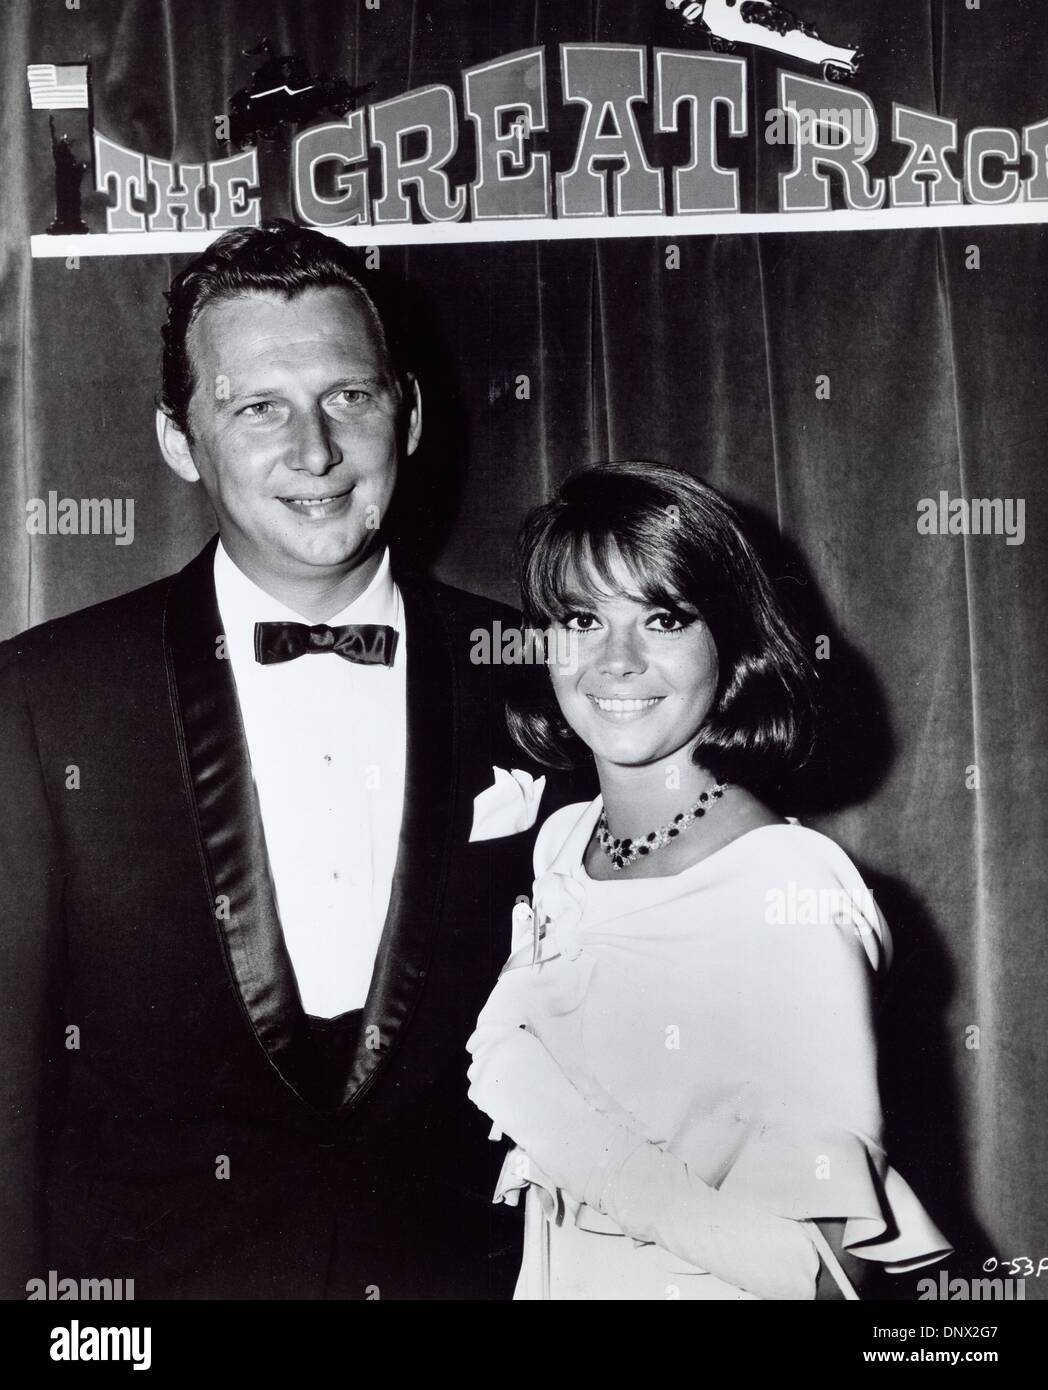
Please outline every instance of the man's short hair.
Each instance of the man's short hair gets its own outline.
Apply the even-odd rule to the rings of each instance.
[[[162,386],[158,404],[182,432],[189,436],[189,404],[196,384],[188,346],[189,330],[207,306],[254,292],[278,293],[290,298],[310,289],[343,288],[355,295],[373,331],[393,384],[403,397],[406,374],[393,308],[364,288],[359,275],[361,267],[358,255],[335,239],[281,218],[254,227],[230,230],[222,235],[175,277],[167,293],[167,318],[163,328]]]
[[[719,675],[715,700],[698,737],[693,756],[713,774],[760,792],[777,792],[785,775],[803,765],[811,753],[814,729],[816,673],[803,640],[780,599],[735,510],[718,491],[683,470],[658,463],[626,462],[591,467],[570,477],[551,500],[528,513],[517,546],[525,624],[542,629],[565,620],[582,587],[592,584],[616,591],[621,560],[634,575],[639,599],[672,611],[693,609],[707,625],[717,652]],[[563,720],[548,679],[508,708],[511,733],[520,747],[542,764],[558,769],[588,762],[589,751]]]

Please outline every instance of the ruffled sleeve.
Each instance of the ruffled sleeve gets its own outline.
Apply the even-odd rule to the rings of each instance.
[[[758,883],[763,884],[764,916],[739,955],[745,982],[737,1010],[739,1032],[734,1044],[747,1054],[749,1079],[715,1105],[692,1107],[672,1146],[723,1191],[755,1202],[777,1215],[802,1220],[845,1220],[843,1244],[854,1256],[883,1263],[890,1272],[903,1272],[939,1260],[952,1249],[904,1179],[890,1165],[881,1141],[881,1115],[877,1084],[873,996],[874,978],[891,953],[887,928],[867,888],[848,856],[827,837],[796,827],[765,843]]]
[[[853,1256],[883,1263],[889,1272],[903,1272],[936,1261],[952,1249],[902,1176],[891,1167],[883,1149],[869,1138],[840,1127],[823,1117],[812,1116],[807,1125],[799,1115],[790,1125],[755,1121],[745,1126],[737,1152],[719,1186],[721,1191],[750,1199],[778,1215],[801,1220],[845,1220],[843,1245]]]

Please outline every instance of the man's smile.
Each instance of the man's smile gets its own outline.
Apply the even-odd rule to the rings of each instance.
[[[280,501],[297,515],[308,518],[321,519],[343,514],[349,507],[354,488],[351,486],[343,491],[316,496],[290,497],[280,497]]]

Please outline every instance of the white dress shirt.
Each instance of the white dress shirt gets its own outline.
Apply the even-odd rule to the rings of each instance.
[[[312,652],[282,663],[261,665],[254,656],[254,626],[257,621],[309,622],[263,591],[238,569],[219,542],[214,567],[216,594],[242,715],[260,807],[277,909],[305,1013],[327,1019],[364,1005],[389,902],[403,810],[406,749],[406,633],[401,595],[391,576],[388,550],[366,591],[329,621],[329,626],[357,623],[389,624],[399,633],[393,666],[352,664],[333,652]]]

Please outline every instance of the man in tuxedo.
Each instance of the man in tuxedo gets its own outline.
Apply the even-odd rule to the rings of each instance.
[[[382,538],[400,463],[415,450],[421,431],[420,391],[345,247],[310,230],[278,222],[225,234],[175,279],[170,291],[158,440],[167,464],[207,492],[220,532],[180,573],[25,633],[0,648],[1,777],[9,799],[0,834],[0,1093],[3,1097],[0,1252],[5,1297],[24,1297],[28,1281],[48,1277],[134,1279],[135,1298],[411,1298],[508,1296],[518,1260],[519,1230],[492,1198],[501,1154],[467,1095],[465,1042],[508,951],[513,898],[528,889],[539,771],[512,749],[502,714],[512,668],[471,663],[475,632],[516,617],[486,600],[403,573]]]

